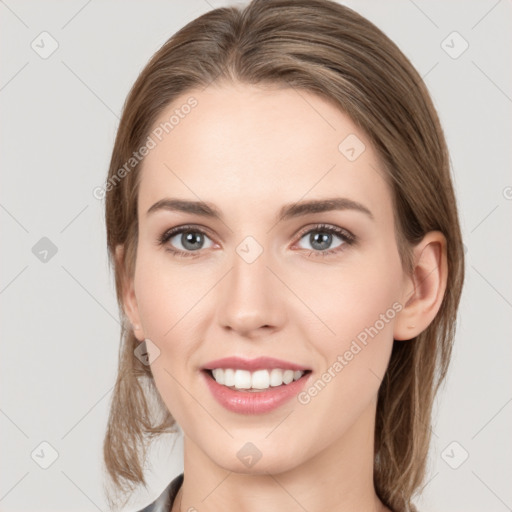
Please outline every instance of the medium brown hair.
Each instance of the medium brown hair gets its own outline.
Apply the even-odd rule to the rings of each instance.
[[[277,85],[313,92],[331,101],[365,131],[380,158],[391,189],[395,213],[395,227],[401,257],[405,268],[411,270],[411,247],[432,230],[440,230],[447,239],[448,277],[446,291],[438,314],[426,330],[410,341],[394,341],[390,362],[379,390],[375,434],[374,484],[379,499],[396,512],[415,509],[411,501],[424,480],[429,443],[433,400],[447,372],[455,331],[456,317],[464,276],[464,254],[446,144],[437,114],[423,81],[410,62],[392,41],[373,24],[353,10],[329,0],[255,0],[244,8],[219,8],[200,16],[173,35],[154,55],[136,80],[126,100],[112,155],[106,189],[106,222],[109,257],[115,271],[116,292],[123,320],[117,380],[111,402],[104,447],[106,469],[116,492],[127,493],[140,484],[146,485],[144,466],[150,441],[160,434],[176,431],[176,424],[159,395],[149,366],[142,363],[133,353],[139,344],[123,314],[122,291],[124,279],[133,275],[138,234],[137,199],[141,165],[136,161],[119,179],[119,172],[144,143],[161,112],[177,98],[188,91],[224,82],[258,85]],[[118,245],[124,246],[123,261],[115,261],[115,250]],[[108,490],[109,504],[116,506]]]

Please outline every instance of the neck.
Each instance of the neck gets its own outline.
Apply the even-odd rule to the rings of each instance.
[[[301,463],[290,469],[273,473],[262,470],[248,474],[239,473],[220,467],[188,436],[184,436],[184,481],[173,507],[173,512],[195,511],[210,512],[221,510],[228,512],[240,511],[255,512],[264,509],[268,512],[281,512],[285,510],[292,512],[348,511],[375,512],[387,511],[376,495],[373,483],[375,402],[373,403],[340,439],[308,458],[306,455]]]

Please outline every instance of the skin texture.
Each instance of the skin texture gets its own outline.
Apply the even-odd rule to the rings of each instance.
[[[148,339],[152,373],[163,400],[184,432],[185,481],[172,510],[190,510],[298,511],[385,510],[373,488],[373,440],[377,392],[389,360],[394,339],[409,340],[428,327],[440,306],[447,278],[445,240],[441,233],[431,232],[414,249],[415,271],[408,276],[402,267],[395,236],[392,197],[369,139],[348,117],[329,102],[313,94],[292,89],[223,84],[200,91],[189,91],[167,108],[156,124],[168,120],[174,109],[193,95],[199,104],[144,158],[138,201],[139,237],[134,275],[125,281],[124,307],[139,340]],[[243,415],[225,410],[211,395],[199,370],[208,361],[227,356],[256,357],[264,355],[291,361],[313,369],[306,390],[349,349],[353,340],[396,304],[400,310],[307,405],[293,399],[272,412],[258,415]],[[283,204],[343,196],[366,206],[374,218],[356,210],[328,211],[280,221],[276,218]],[[153,203],[169,197],[214,203],[223,214],[223,221],[187,213],[160,210],[146,214]],[[207,235],[192,257],[172,255],[165,247],[188,250],[180,233],[161,246],[157,239],[170,228],[191,223]],[[342,227],[357,238],[351,245],[334,233],[326,248],[339,251],[324,257],[311,238],[324,232],[317,224]],[[367,147],[357,159],[351,162],[337,147],[349,134],[355,134]],[[264,251],[250,265],[235,250],[248,235],[253,237]],[[263,454],[258,462],[248,469],[236,454],[249,441]]]

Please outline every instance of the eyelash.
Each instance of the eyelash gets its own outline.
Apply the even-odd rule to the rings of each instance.
[[[324,224],[318,224],[304,231],[299,234],[299,240],[303,238],[304,236],[313,232],[319,232],[337,235],[344,243],[333,249],[329,249],[322,251],[309,250],[308,256],[319,256],[326,257],[344,250],[344,245],[354,245],[357,239],[355,235],[344,229]],[[185,225],[169,229],[158,238],[158,246],[165,246],[169,240],[176,235],[185,232],[199,233],[203,235],[208,236],[206,232],[193,225]],[[196,257],[200,256],[200,250],[196,251],[184,251],[170,247],[165,247],[165,250],[169,252],[174,256],[179,257]]]

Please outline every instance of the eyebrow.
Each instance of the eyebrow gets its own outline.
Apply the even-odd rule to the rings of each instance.
[[[304,216],[308,214],[339,210],[353,210],[363,213],[373,220],[374,216],[368,208],[362,204],[347,198],[336,197],[316,200],[310,200],[287,204],[282,207],[278,216],[278,221],[282,221],[297,217]],[[175,211],[194,214],[200,216],[222,220],[222,213],[212,203],[201,201],[196,201],[168,198],[164,198],[151,206],[148,210],[146,215],[162,210],[167,211]]]

